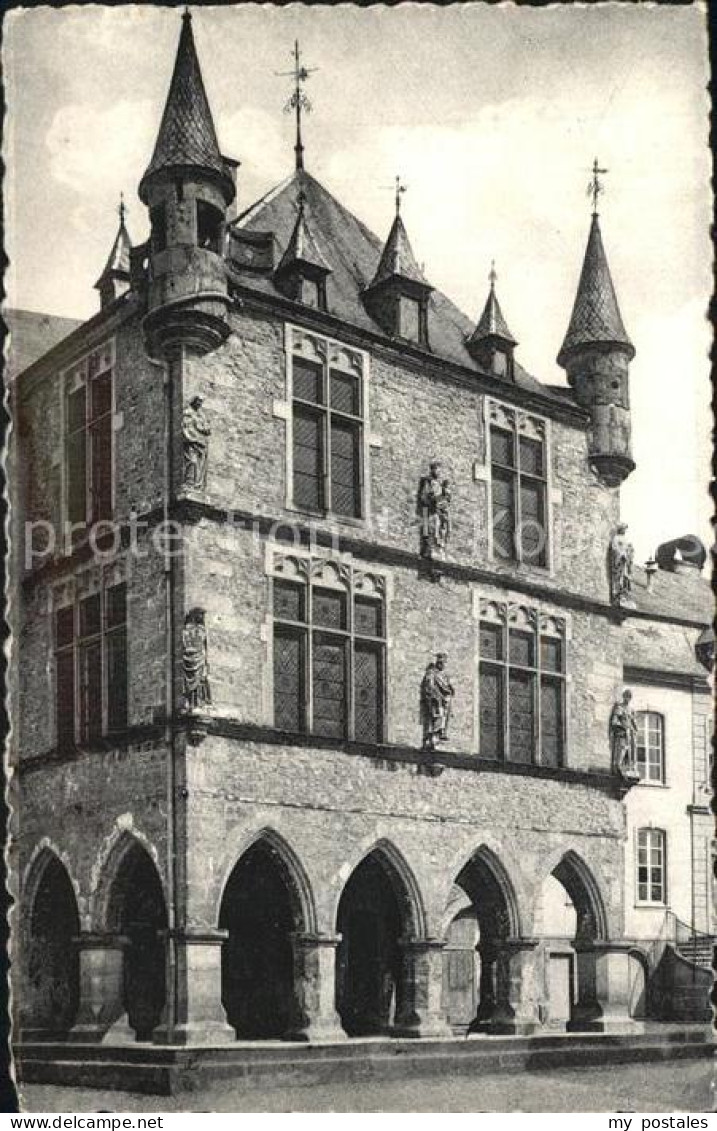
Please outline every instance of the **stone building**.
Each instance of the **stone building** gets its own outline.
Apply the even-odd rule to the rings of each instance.
[[[187,16],[154,152],[138,189],[152,225],[148,243],[132,248],[123,221],[99,282],[101,310],[23,372],[16,383],[16,550],[21,578],[15,611],[18,941],[16,998],[22,1038],[187,1043],[278,1036],[330,1040],[375,1033],[429,1035],[625,1027],[629,1019],[635,929],[625,891],[628,774],[620,773],[611,752],[610,713],[635,665],[631,643],[655,621],[690,654],[711,613],[689,620],[655,597],[647,611],[615,582],[607,559],[619,525],[619,486],[632,469],[628,369],[634,351],[621,318],[595,213],[571,317],[559,356],[568,386],[545,385],[525,371],[492,283],[479,321],[464,316],[417,265],[398,205],[386,241],[378,239],[305,170],[299,137],[294,174],[252,206],[237,210],[238,162],[221,155]]]

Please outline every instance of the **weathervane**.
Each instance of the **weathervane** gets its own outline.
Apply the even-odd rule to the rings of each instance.
[[[587,188],[587,195],[592,196],[593,206],[593,215],[597,215],[598,200],[600,195],[604,192],[604,187],[600,179],[601,175],[607,174],[608,169],[599,167],[598,159],[595,158],[592,168],[592,178]]]
[[[400,177],[398,174],[395,178],[394,184],[389,186],[382,186],[385,188],[395,192],[395,204],[396,216],[400,216],[401,197],[407,190],[408,186],[402,183]]]
[[[295,85],[291,96],[284,107],[285,112],[295,111],[296,121],[296,137],[295,150],[297,171],[304,168],[303,156],[304,148],[301,133],[301,119],[302,111],[311,112],[312,106],[302,87],[310,75],[319,68],[307,68],[302,64],[298,40],[296,39],[294,49],[294,67],[292,71],[282,72],[277,72],[278,75],[292,77]]]

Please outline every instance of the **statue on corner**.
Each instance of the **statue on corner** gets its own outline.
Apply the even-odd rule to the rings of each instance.
[[[610,593],[612,603],[620,605],[632,603],[631,593],[634,558],[634,550],[633,546],[626,537],[627,525],[620,522],[613,533],[610,541],[609,554]]]
[[[195,395],[184,410],[182,420],[183,450],[183,486],[202,490],[205,486],[207,462],[208,445],[211,429],[207,416],[202,407],[203,397]]]
[[[442,557],[450,537],[451,527],[450,511],[451,497],[450,481],[446,478],[441,478],[441,465],[438,460],[431,461],[429,474],[422,477],[420,481],[417,496],[417,511],[420,521],[420,555],[427,558]]]
[[[632,693],[625,689],[620,700],[613,705],[609,723],[613,772],[620,774],[624,779],[635,780],[639,777],[637,766],[637,725],[634,711],[631,705]]]
[[[183,705],[184,709],[191,711],[212,704],[209,684],[209,672],[207,638],[205,622],[205,610],[195,607],[186,614],[182,634]]]
[[[448,736],[448,726],[451,714],[453,697],[455,693],[446,669],[447,657],[445,653],[438,653],[434,662],[429,663],[421,683],[420,695],[421,719],[423,730],[423,749],[434,750],[438,741],[446,741]]]

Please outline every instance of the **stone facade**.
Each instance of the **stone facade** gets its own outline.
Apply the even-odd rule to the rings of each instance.
[[[614,475],[595,467],[589,382],[559,395],[512,365],[508,381],[479,369],[464,346],[463,316],[440,295],[427,302],[430,351],[372,327],[355,280],[348,298],[334,259],[327,284],[332,313],[287,300],[265,272],[243,277],[228,247],[254,238],[238,224],[197,248],[201,202],[219,212],[232,195],[202,92],[195,100],[191,137],[203,136],[203,160],[176,160],[160,140],[142,184],[143,201],[167,208],[160,242],[155,211],[151,242],[132,252],[131,287],[19,377],[14,395],[19,432],[15,501],[18,548],[14,660],[18,683],[15,742],[19,1021],[25,1038],[196,1043],[285,1035],[314,1040],[378,1033],[421,1035],[629,1027],[629,907],[625,899],[626,785],[611,767],[609,712],[644,641],[660,644],[659,668],[683,670],[701,623],[616,609],[610,602],[607,550],[620,510]],[[277,722],[275,593],[287,581],[382,601],[374,737],[360,740],[349,723],[340,738]],[[355,517],[308,509],[294,498],[296,369],[302,357],[361,381],[353,408],[359,505]],[[481,636],[481,621],[527,629],[539,651],[531,703],[544,676],[561,687],[550,757],[536,739],[551,721],[513,699],[499,727],[530,728],[527,757],[490,756]],[[91,447],[92,477],[111,465],[112,516],[65,537],[70,491],[68,392],[103,365],[112,369],[111,454]],[[496,553],[491,424],[538,448],[547,549],[542,566]],[[415,486],[431,458],[440,460],[451,483],[451,539],[440,563],[421,558]],[[436,751],[422,749],[418,694],[426,665],[446,651],[454,693],[449,731]],[[182,486],[182,416],[199,395],[211,428],[203,488]],[[182,692],[182,626],[190,619],[206,628],[206,700],[190,710]],[[314,180],[296,172],[309,211],[334,210],[364,258],[379,254],[367,233]],[[125,586],[126,604],[120,698],[109,591]],[[198,68],[186,15],[173,85],[196,82]],[[59,691],[62,647],[72,656],[71,742]],[[294,228],[293,202],[273,198],[261,223]],[[87,599],[97,594],[104,618],[88,653]],[[60,638],[58,609],[74,627],[70,646]]]

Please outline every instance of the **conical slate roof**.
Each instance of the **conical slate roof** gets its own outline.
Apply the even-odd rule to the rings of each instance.
[[[131,241],[124,222],[124,216],[121,215],[119,227],[110,253],[103,270],[95,286],[99,287],[103,280],[108,277],[116,277],[129,279],[130,271],[130,261]]]
[[[150,163],[142,179],[142,184],[151,175],[165,169],[194,166],[213,172],[226,179],[226,169],[222,158],[197,56],[189,13],[185,12],[182,18],[182,26],[174,69],[155,147]]]
[[[397,214],[395,218],[381,256],[377,270],[371,284],[372,288],[395,276],[428,286],[414,256],[406,230],[401,217]]]
[[[477,325],[470,338],[470,342],[478,342],[489,337],[495,337],[513,345],[518,344],[507,325],[495,292],[495,287],[491,285],[490,292],[483,311]]]
[[[597,213],[593,215],[592,222],[576,297],[568,329],[558,357],[558,364],[563,365],[569,352],[574,348],[601,342],[622,345],[634,356],[634,349],[625,329],[622,319],[602,240]]]
[[[300,190],[298,215],[289,242],[278,266],[278,271],[286,270],[295,264],[307,264],[328,273],[331,269],[312,235],[305,212],[305,195]]]

